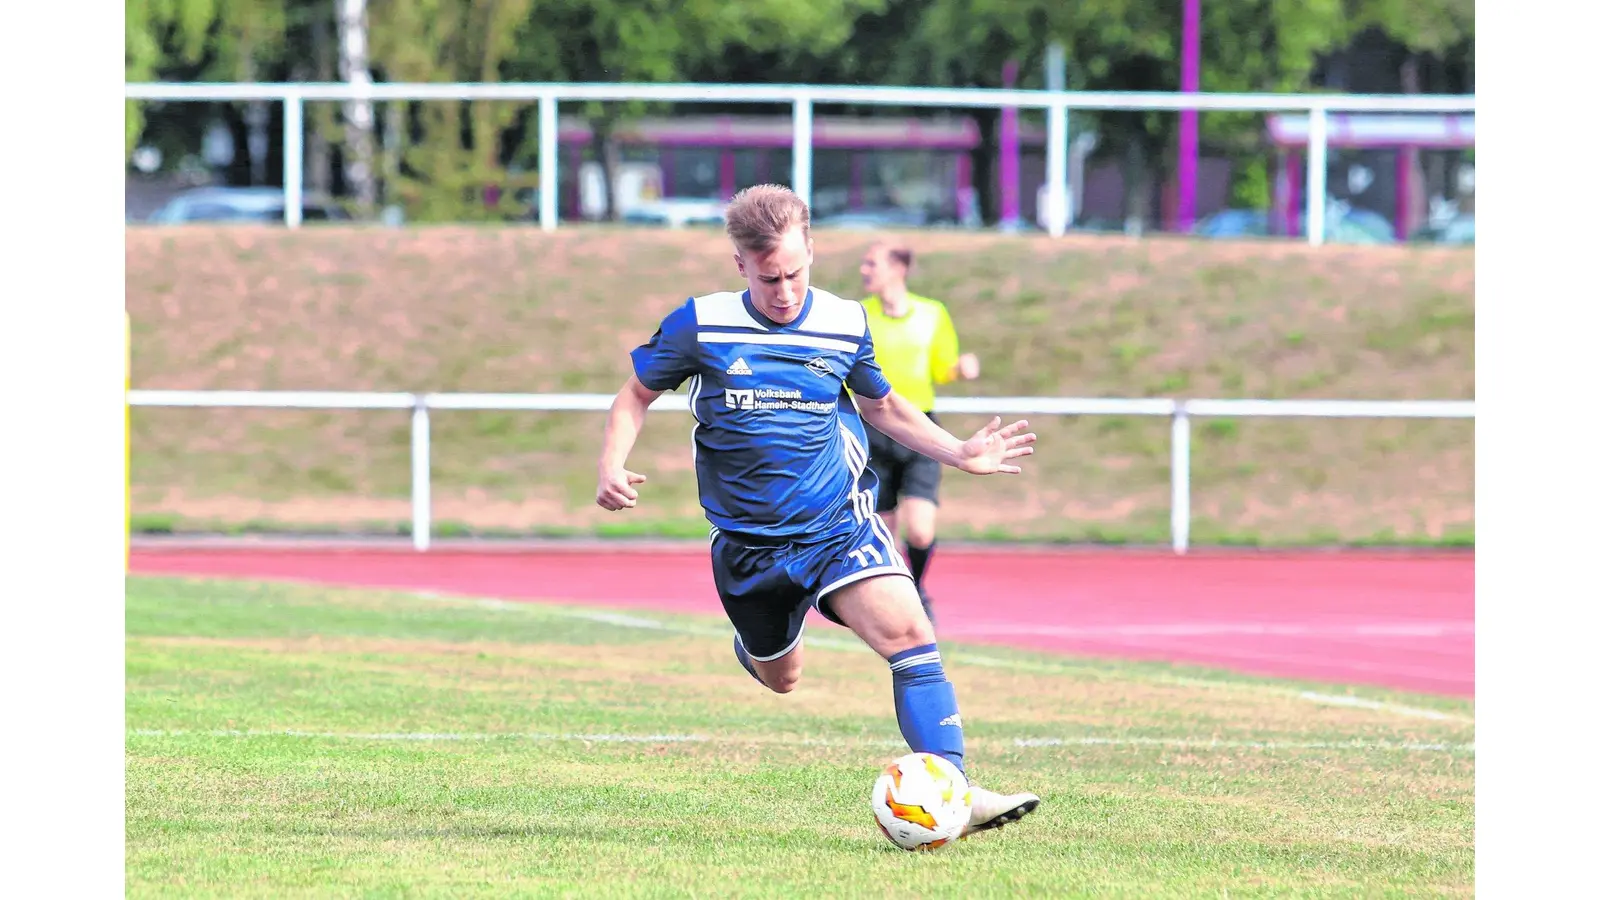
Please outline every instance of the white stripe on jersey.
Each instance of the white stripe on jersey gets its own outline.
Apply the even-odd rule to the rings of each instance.
[[[693,299],[697,325],[705,326],[744,327],[764,331],[769,330],[749,314],[744,305],[742,292],[720,292]]]
[[[861,303],[843,299],[829,292],[812,287],[812,306],[806,317],[797,327],[801,331],[846,336],[862,337],[868,332],[865,308]]]
[[[690,378],[688,404],[695,423],[690,433],[691,466],[698,468],[698,432],[704,423],[701,421],[697,408],[697,403],[703,390],[703,376],[696,374]]]
[[[697,339],[703,343],[738,343],[763,344],[781,346],[794,346],[854,353],[859,351],[859,343],[831,338],[825,338],[795,333],[731,333],[702,331],[697,333]]]
[[[697,407],[703,388],[703,375],[692,375],[689,381],[689,390],[688,403],[690,412],[698,424],[705,424],[700,418]]]
[[[845,423],[841,421],[839,427],[844,447],[844,458],[851,477],[850,497],[855,518],[858,523],[864,522],[873,511],[868,505],[870,492],[860,490],[860,480],[865,471],[867,459],[865,454]]]
[[[870,491],[857,491],[856,493],[865,499],[857,505],[864,507],[866,515],[870,518],[874,532],[887,547],[892,565],[905,566],[903,556],[898,553],[898,544],[880,516],[876,514],[874,498]],[[856,457],[860,458],[859,469],[852,463],[852,468],[858,480],[866,466],[867,452],[853,433],[842,422],[840,427],[846,443],[847,459],[851,459],[853,450]]]

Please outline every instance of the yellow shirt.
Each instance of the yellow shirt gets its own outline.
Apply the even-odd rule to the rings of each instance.
[[[892,388],[925,412],[932,411],[936,385],[947,384],[955,379],[959,352],[957,335],[947,309],[941,302],[908,293],[908,308],[904,315],[893,319],[885,315],[881,299],[874,294],[863,300],[876,358]]]

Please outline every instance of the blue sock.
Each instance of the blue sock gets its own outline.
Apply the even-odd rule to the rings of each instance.
[[[946,677],[936,642],[899,652],[888,660],[893,678],[895,703],[901,732],[912,751],[932,753],[944,757],[964,772],[964,737],[954,689]]]
[[[734,639],[734,651],[737,659],[747,672],[759,683],[766,686],[756,671],[750,658],[739,637],[736,632]]]

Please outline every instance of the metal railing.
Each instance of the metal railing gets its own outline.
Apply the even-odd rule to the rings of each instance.
[[[1335,112],[1475,113],[1474,95],[1229,94],[1221,93],[1103,92],[878,87],[837,87],[812,85],[479,83],[450,84],[386,83],[363,85],[331,83],[127,83],[124,92],[127,99],[158,101],[274,101],[283,103],[284,216],[289,228],[300,224],[304,177],[304,105],[306,101],[393,100],[491,100],[539,103],[539,185],[558,185],[557,108],[562,101],[623,101],[785,103],[793,106],[792,188],[810,203],[812,180],[812,122],[815,103],[952,108],[992,107],[1047,110],[1047,231],[1054,237],[1065,233],[1067,221],[1066,169],[1069,110],[1100,110],[1308,112],[1309,118],[1306,177],[1307,240],[1316,246],[1325,239],[1328,115]],[[542,229],[553,230],[558,223],[557,190],[540,190],[539,222]]]
[[[1171,418],[1171,538],[1174,551],[1182,555],[1189,548],[1191,476],[1190,471],[1190,420],[1195,417],[1262,418],[1266,417],[1474,419],[1474,401],[1221,400],[1018,397],[944,397],[935,400],[935,413],[1022,416],[1057,415],[1161,416]],[[413,545],[418,552],[429,549],[432,527],[430,410],[569,412],[603,412],[609,409],[614,397],[604,394],[555,394],[133,390],[128,392],[128,405],[144,407],[411,410],[411,485]],[[651,410],[688,412],[687,398],[679,393],[659,397]]]

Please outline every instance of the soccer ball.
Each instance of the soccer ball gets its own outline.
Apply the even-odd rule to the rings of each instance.
[[[971,816],[971,792],[964,774],[947,760],[935,754],[916,752],[898,758],[886,766],[875,783],[871,798],[874,817],[881,831],[893,843],[904,850],[931,850],[942,846],[961,835]]]

